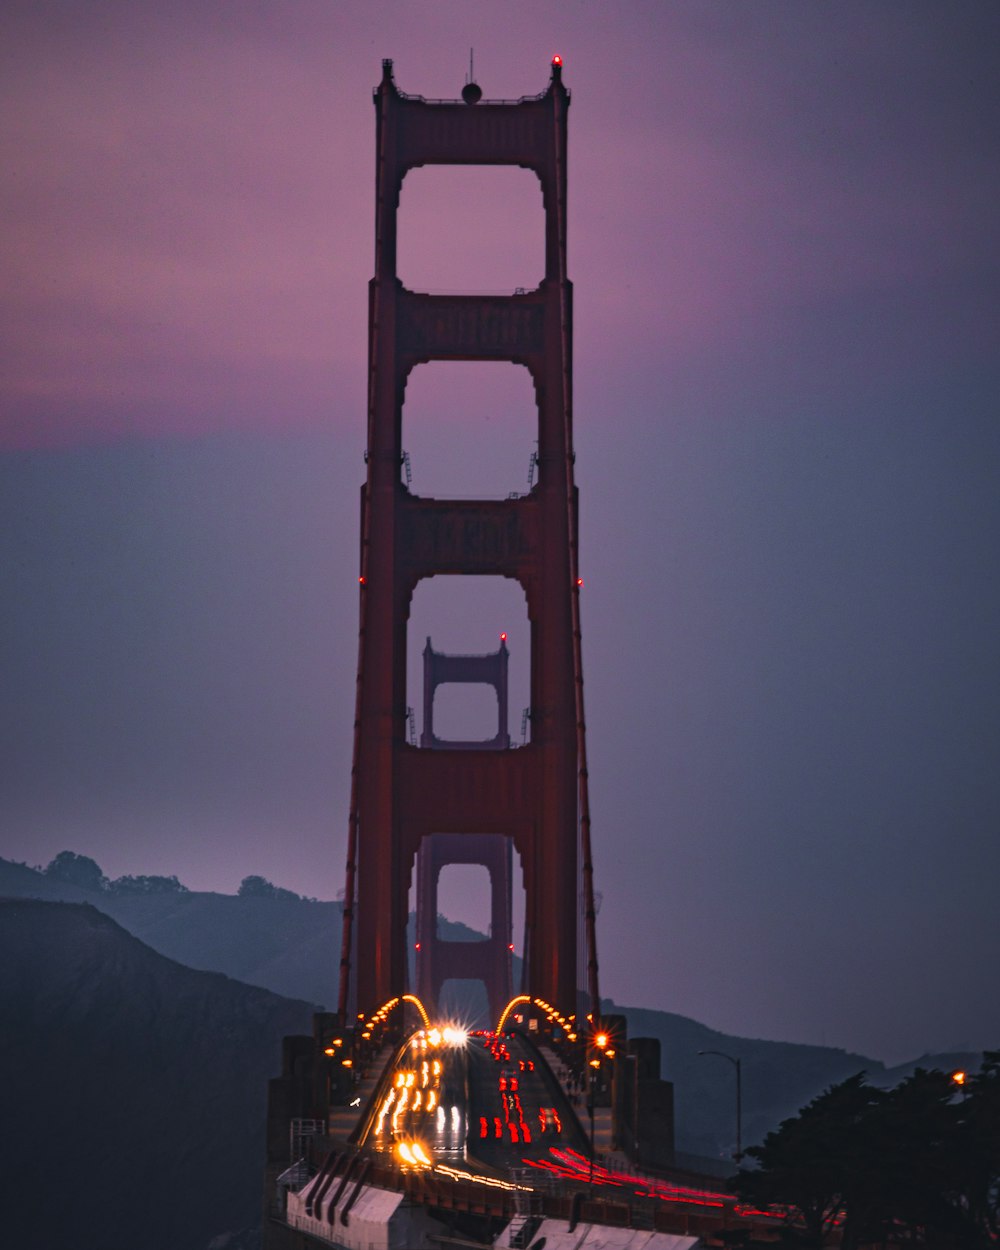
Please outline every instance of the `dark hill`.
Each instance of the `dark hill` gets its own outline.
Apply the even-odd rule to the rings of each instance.
[[[341,904],[290,897],[235,896],[194,892],[119,894],[58,881],[42,872],[0,859],[0,894],[90,902],[152,948],[193,968],[217,971],[253,985],[328,1007],[335,1005],[342,911]],[[915,1067],[911,1063],[887,1073],[882,1062],[834,1048],[742,1038],[718,1033],[691,1019],[668,1012],[606,1004],[606,1009],[627,1015],[630,1036],[657,1036],[662,1047],[662,1076],[674,1082],[678,1150],[703,1154],[731,1153],[735,1146],[734,1084],[732,1067],[722,1059],[699,1057],[698,1050],[716,1050],[740,1057],[743,1067],[744,1146],[752,1143],[833,1083],[864,1069],[873,1083],[894,1084]],[[925,1067],[975,1066],[975,1055],[924,1056],[918,1061]],[[477,936],[464,926],[444,922],[444,934],[455,940]],[[277,1058],[269,1075],[277,1073]]]
[[[335,1002],[342,908],[340,903],[311,901],[297,898],[262,898],[202,892],[157,893],[128,895],[89,889],[52,878],[31,868],[0,859],[0,895],[91,903],[153,949],[191,968],[222,972],[241,981],[322,1006]]]
[[[342,904],[291,897],[261,897],[188,891],[172,893],[124,894],[87,888],[53,878],[34,869],[0,858],[0,896],[90,903],[155,950],[192,968],[216,971],[291,998],[300,998],[329,1009],[336,1004],[342,920]],[[444,922],[446,934],[455,941],[476,936],[466,926]]]
[[[68,1246],[112,1250],[204,1250],[214,1235],[259,1225],[267,1081],[279,1070],[282,1036],[311,1031],[311,1005],[238,983],[220,974],[192,971],[149,949],[92,906],[0,898],[0,1069],[3,1073],[0,1113],[0,1174],[7,1200],[2,1220],[5,1244],[35,1250]]]

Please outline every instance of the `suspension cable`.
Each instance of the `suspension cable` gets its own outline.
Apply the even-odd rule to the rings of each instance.
[[[558,223],[558,271],[563,379],[562,383],[569,573],[571,593],[571,620],[580,812],[579,816],[584,896],[588,991],[594,1020],[599,1018],[600,1006],[590,811],[583,686],[579,564],[573,469],[571,374],[569,355],[570,346],[565,245],[566,227],[562,190],[565,184],[559,136],[564,122],[564,105],[559,93],[554,91],[554,142],[556,177],[555,198]]]

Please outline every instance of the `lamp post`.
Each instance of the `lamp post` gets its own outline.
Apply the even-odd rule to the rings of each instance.
[[[699,1056],[715,1056],[724,1058],[734,1065],[736,1077],[736,1151],[733,1157],[739,1164],[742,1159],[742,1096],[741,1085],[741,1060],[726,1053],[713,1050],[703,1050],[697,1052]]]
[[[590,1130],[590,1157],[589,1184],[590,1196],[593,1197],[595,1142],[594,1138],[595,1128],[595,1089],[597,1076],[601,1066],[600,1053],[607,1053],[610,1039],[607,1033],[601,1030],[592,1032],[592,1043],[595,1052],[593,1057],[588,1060],[588,1107]]]

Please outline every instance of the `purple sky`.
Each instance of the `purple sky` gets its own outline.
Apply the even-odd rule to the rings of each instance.
[[[542,91],[552,53],[563,54],[570,109],[570,273],[575,283],[577,480],[581,490],[584,638],[603,990],[621,1002],[673,1009],[730,1032],[851,1047],[891,1061],[955,1045],[999,1046],[1000,874],[1000,351],[998,8],[994,3],[490,3],[184,2],[6,2],[0,18],[3,249],[0,256],[1,855],[43,864],[62,848],[93,855],[108,873],[176,872],[190,887],[231,891],[248,872],[325,899],[342,887],[356,639],[357,498],[364,472],[366,285],[373,268],[374,86],[389,55],[402,91],[454,98],[464,82],[470,47],[487,98]],[[541,195],[526,171],[420,170],[406,180],[401,205],[401,272],[429,289],[507,290],[540,277]],[[432,365],[413,375],[403,419],[416,492],[497,495],[526,488],[534,418],[521,369]],[[481,597],[467,578],[418,592],[409,648],[485,651],[510,632],[515,735],[519,732],[528,649],[522,597],[511,582]],[[448,716],[482,716],[459,699]]]

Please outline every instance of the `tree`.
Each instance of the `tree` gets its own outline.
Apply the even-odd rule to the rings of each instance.
[[[263,877],[256,875],[252,875],[244,878],[241,882],[237,892],[238,896],[243,897],[266,898],[278,901],[302,901],[301,896],[289,890],[274,885]]]
[[[981,1072],[967,1081],[961,1099],[949,1074],[919,1069],[890,1091],[867,1086],[863,1072],[826,1091],[746,1154],[758,1162],[757,1170],[742,1169],[735,1184],[741,1197],[758,1205],[789,1208],[799,1219],[801,1245],[823,1246],[835,1225],[841,1250],[855,1250],[862,1245],[917,1243],[960,1250],[983,1250],[997,1245],[1000,1208],[1000,1052],[987,1052]]]
[[[945,1245],[955,1234],[958,1222],[950,1196],[959,1182],[961,1163],[956,1147],[959,1118],[954,1086],[947,1073],[918,1069],[893,1089],[885,1092],[860,1121],[858,1140],[853,1144],[853,1181],[847,1196],[842,1244],[846,1249],[868,1241],[884,1243],[891,1235],[905,1229],[909,1238],[923,1239],[930,1229]]]
[[[763,1207],[774,1205],[793,1208],[800,1216],[804,1229],[802,1244],[821,1248],[830,1230],[840,1221],[850,1183],[857,1124],[881,1094],[866,1084],[863,1071],[826,1090],[792,1118],[787,1119],[758,1146],[751,1147],[744,1153],[759,1163],[756,1170],[740,1169],[736,1184],[741,1199]]]
[[[966,1079],[959,1105],[960,1121],[957,1150],[962,1166],[962,1182],[952,1197],[961,1219],[963,1238],[959,1245],[970,1250],[1000,1245],[1000,1050],[984,1052],[981,1069]]]
[[[62,851],[56,855],[44,870],[44,874],[56,880],[97,891],[103,890],[106,886],[107,882],[100,867],[93,859],[68,851]]]
[[[169,876],[145,875],[134,876],[125,875],[109,883],[108,888],[111,893],[125,895],[141,895],[189,893],[189,889],[179,881],[176,875]]]

